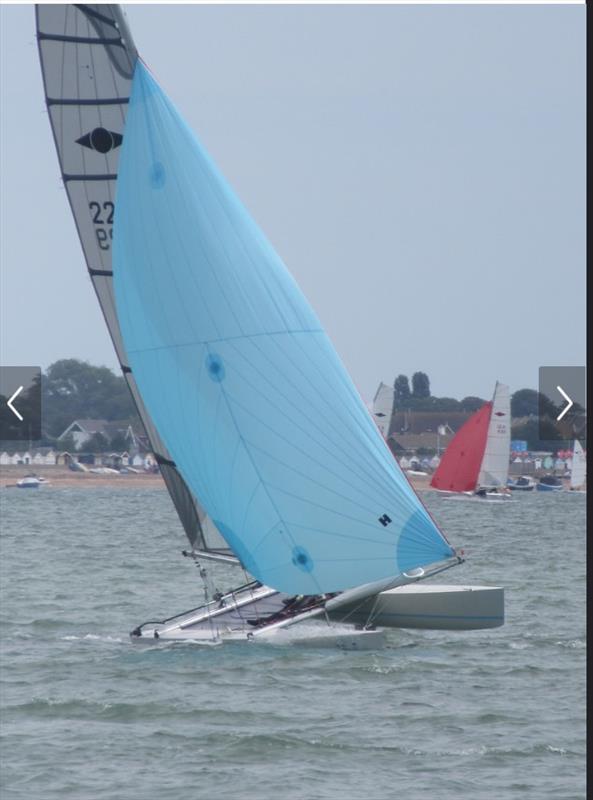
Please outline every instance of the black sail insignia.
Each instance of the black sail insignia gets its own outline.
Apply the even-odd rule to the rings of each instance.
[[[90,132],[75,140],[80,145],[104,154],[120,146],[123,140],[123,136],[119,133],[108,130],[102,127],[97,127]]]

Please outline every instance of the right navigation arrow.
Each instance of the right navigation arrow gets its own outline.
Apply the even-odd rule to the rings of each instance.
[[[566,406],[560,413],[557,417],[557,421],[560,421],[566,414],[573,405],[573,401],[566,393],[561,386],[556,386],[558,391],[564,398],[567,402]]]

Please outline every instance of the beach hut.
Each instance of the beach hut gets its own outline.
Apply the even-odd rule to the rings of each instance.
[[[50,466],[56,466],[56,454],[53,450],[49,450],[44,456],[43,464]]]
[[[9,465],[11,462],[11,458],[7,451],[3,451],[0,455],[0,465]]]

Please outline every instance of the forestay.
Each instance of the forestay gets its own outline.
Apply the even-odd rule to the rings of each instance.
[[[136,67],[120,158],[114,229],[114,277],[116,304],[128,356],[145,404],[186,481],[249,572],[268,585],[286,592],[308,594],[336,591],[380,580],[455,555],[403,476],[316,317],[289,273],[165,94],[139,60]]]
[[[209,536],[204,535],[202,524],[204,513],[186,486],[144,406],[125,352],[114,303],[112,276],[112,239],[116,182],[134,69],[137,59],[137,53],[119,7],[115,5],[47,5],[36,6],[37,35],[47,106],[63,178],[90,275],[122,369],[168,489],[191,544],[202,549],[229,550],[212,525]]]

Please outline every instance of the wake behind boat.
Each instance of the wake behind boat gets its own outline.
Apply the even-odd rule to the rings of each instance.
[[[404,477],[316,316],[287,269],[138,55],[121,9],[116,5],[37,6],[38,40],[47,104],[64,182],[92,280],[124,374],[161,471],[207,586],[208,576],[200,561],[208,558],[241,566],[254,580],[230,593],[211,592],[205,605],[160,623],[146,623],[133,631],[134,640],[177,638],[208,642],[263,639],[297,623],[318,619],[328,626],[350,623],[352,641],[373,642],[379,598],[390,590],[412,584],[463,562]],[[500,454],[495,429],[486,467],[494,470]],[[93,64],[92,73],[81,78],[79,64]]]

